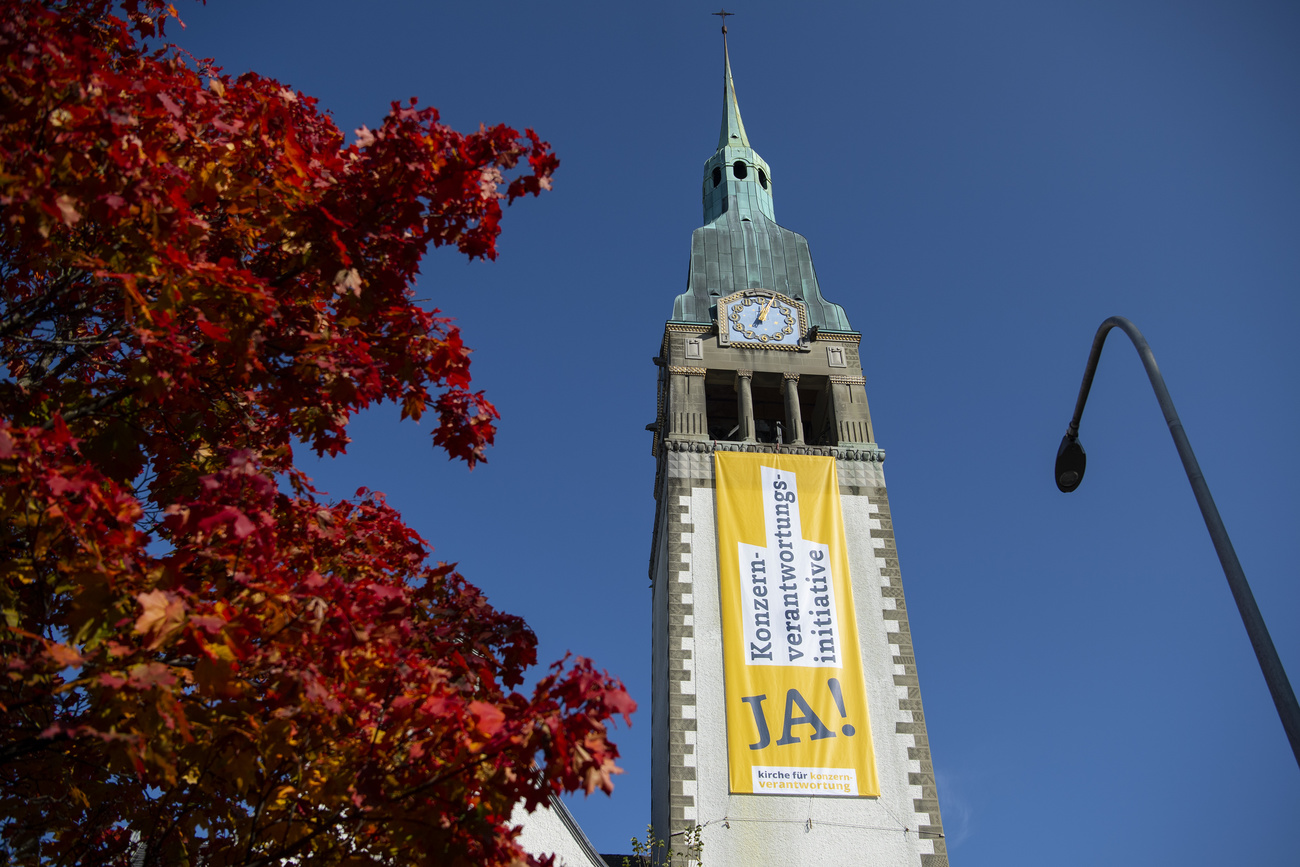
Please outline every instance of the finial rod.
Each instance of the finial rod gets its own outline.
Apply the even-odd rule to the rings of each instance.
[[[726,17],[736,14],[736,13],[727,12],[724,7],[720,12],[710,13],[720,17],[722,21],[722,25],[721,30],[725,37],[728,31],[725,22]]]

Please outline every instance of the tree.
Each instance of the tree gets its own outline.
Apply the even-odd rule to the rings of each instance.
[[[432,444],[473,467],[493,439],[495,408],[470,386],[468,351],[451,321],[415,303],[411,287],[428,247],[454,245],[469,257],[494,258],[502,202],[547,189],[557,162],[545,141],[500,125],[463,136],[440,124],[435,109],[395,103],[377,130],[360,129],[351,145],[313,100],[253,73],[234,79],[159,42],[175,9],[157,0],[0,0],[0,612],[0,862],[65,864],[526,863],[507,821],[515,802],[537,807],[552,791],[610,789],[617,749],[606,739],[607,723],[635,707],[620,683],[581,659],[557,662],[528,695],[518,691],[536,658],[534,638],[521,619],[497,611],[448,564],[430,564],[430,548],[375,492],[328,502],[294,463],[295,445],[333,456],[345,450],[349,417],[380,400],[400,402],[404,418],[436,417]]]

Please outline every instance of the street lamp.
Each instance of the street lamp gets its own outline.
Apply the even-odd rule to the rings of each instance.
[[[1079,425],[1106,337],[1111,328],[1118,327],[1132,340],[1143,363],[1172,436],[1274,702],[1298,764],[1300,760],[1300,706],[1293,691],[1181,423],[1148,343],[1134,324],[1124,317],[1111,317],[1102,323],[1094,338],[1072,419],[1058,450],[1055,466],[1055,479],[1059,490],[1068,494],[1080,485],[1086,466],[1086,455],[1078,438]]]

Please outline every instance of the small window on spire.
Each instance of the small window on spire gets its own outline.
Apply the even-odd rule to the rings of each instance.
[[[747,177],[748,171],[746,164],[742,160],[737,160],[733,165],[733,173],[737,179],[742,180]]]
[[[712,171],[712,183],[715,188],[721,183],[722,177],[722,169],[719,167],[715,167]]]
[[[765,191],[768,187],[768,179],[765,172],[761,167],[758,170],[759,184]]]

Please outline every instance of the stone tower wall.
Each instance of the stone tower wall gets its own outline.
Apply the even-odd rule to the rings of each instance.
[[[945,867],[947,859],[915,661],[879,452],[872,450],[806,448],[802,451],[836,453],[854,596],[881,791],[880,798],[819,798],[729,794],[728,784],[721,627],[715,525],[713,444],[668,441],[664,447],[658,530],[653,565],[654,614],[653,821],[657,838],[679,840],[688,827],[703,826],[704,860],[712,867],[780,862],[831,866],[915,865]],[[721,444],[722,448],[774,451],[777,446]]]

